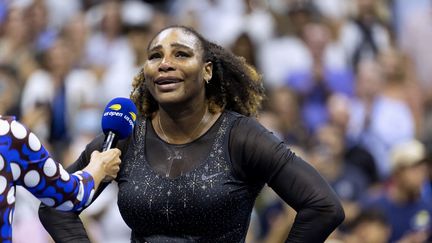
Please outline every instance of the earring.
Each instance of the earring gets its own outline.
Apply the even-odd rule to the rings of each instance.
[[[207,85],[208,83],[209,85],[209,80],[205,79],[204,79]]]

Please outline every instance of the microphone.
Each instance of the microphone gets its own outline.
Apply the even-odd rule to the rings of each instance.
[[[103,113],[102,121],[101,123],[103,131],[105,135],[105,139],[103,143],[102,151],[107,151],[107,150],[116,146],[117,141],[128,137],[133,131],[135,125],[137,113],[137,109],[133,102],[129,98],[118,97],[111,100],[107,105]]]

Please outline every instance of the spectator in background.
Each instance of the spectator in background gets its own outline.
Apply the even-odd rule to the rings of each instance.
[[[15,115],[19,120],[20,116],[20,106],[19,108],[21,97],[21,92],[20,81],[18,80],[18,76],[16,70],[10,65],[0,65],[0,114],[9,115]]]
[[[80,12],[75,15],[71,17],[69,21],[67,21],[61,30],[60,34],[68,43],[68,47],[71,61],[73,68],[84,69],[88,69],[91,67],[89,61],[87,60],[86,53],[87,42],[89,41],[89,37],[91,33],[90,25],[86,19],[86,14]]]
[[[333,126],[339,130],[343,134],[344,142],[343,155],[347,163],[359,169],[363,172],[367,179],[367,188],[380,181],[379,180],[378,171],[376,167],[376,163],[371,153],[361,144],[357,141],[353,141],[347,134],[348,130],[349,122],[351,118],[350,103],[352,102],[350,98],[341,94],[333,94],[328,98],[327,106],[329,117],[328,124]]]
[[[64,0],[60,1],[52,0],[31,0],[31,2],[42,1],[45,5],[47,10],[48,28],[52,28],[58,31],[62,29],[65,24],[76,15],[85,9],[84,4],[87,0],[82,0],[78,1],[74,0]],[[94,1],[96,0],[89,0]]]
[[[330,25],[334,27],[335,27],[337,31],[338,29],[343,22],[349,17],[350,11],[355,3],[355,1],[335,0],[312,0],[312,1],[322,14],[328,20]]]
[[[316,6],[315,2],[308,0],[295,0],[293,1],[270,1],[270,5],[272,5],[272,12],[275,17],[276,21],[276,36],[280,37],[284,35],[289,36],[300,36],[302,30],[304,26],[314,19],[321,18],[322,16],[320,10]]]
[[[417,79],[413,84],[415,84],[417,89],[416,94],[412,96],[421,98],[423,113],[421,116],[422,122],[422,129],[418,134],[425,139],[432,139],[432,69],[430,64],[432,63],[432,52],[429,44],[432,42],[432,30],[431,26],[432,20],[432,1],[428,0],[421,4],[417,3],[418,7],[408,13],[401,25],[401,29],[399,43],[400,48],[407,54],[412,63],[412,67]],[[412,4],[410,0],[409,2],[403,2],[403,4]]]
[[[399,45],[402,51],[403,51],[410,57],[413,62],[416,74],[417,74],[420,87],[424,93],[425,97],[428,102],[432,102],[432,97],[431,93],[432,87],[432,71],[429,64],[432,62],[432,53],[429,46],[432,40],[432,30],[429,28],[432,22],[432,2],[429,0],[428,0],[422,2],[430,2],[427,4],[418,4],[417,8],[410,11],[401,24],[399,39]],[[417,1],[409,1],[410,3]]]
[[[372,243],[388,243],[390,238],[391,232],[392,231],[391,226],[382,211],[378,210],[364,210],[350,223],[347,232],[341,237],[341,241],[345,243],[365,243],[363,242]]]
[[[243,7],[241,12],[239,16],[241,20],[240,23],[240,27],[237,31],[237,36],[240,36],[241,33],[247,33],[250,37],[253,43],[260,45],[267,41],[271,40],[276,34],[275,31],[275,21],[273,16],[270,12],[268,6],[268,2],[263,0],[241,0]]]
[[[57,37],[57,30],[48,25],[49,13],[45,3],[43,0],[34,0],[26,9],[26,19],[28,27],[30,40],[33,45],[33,49],[38,53],[50,47]]]
[[[341,93],[349,96],[353,96],[354,84],[354,79],[353,74],[350,69],[337,67],[325,61],[325,57],[328,51],[333,50],[331,43],[331,38],[328,26],[321,22],[310,22],[304,26],[301,36],[308,53],[312,59],[312,64],[310,68],[306,67],[305,68],[292,71],[288,76],[285,84],[300,95],[302,119],[312,134],[322,125],[328,121],[328,112],[326,106],[327,100],[330,95],[334,93]]]
[[[395,145],[391,151],[391,173],[385,188],[381,191],[377,193],[369,195],[364,202],[363,206],[364,210],[374,209],[381,210],[385,215],[388,222],[391,227],[391,233],[389,242],[406,242],[415,243],[430,242],[430,237],[432,226],[432,210],[431,203],[422,199],[421,191],[428,178],[428,173],[427,166],[425,162],[426,150],[424,144],[417,140],[411,140]]]
[[[404,66],[399,64],[395,67],[391,68],[382,60],[380,62],[368,61],[361,62],[357,71],[357,86],[356,90],[357,96],[350,106],[351,115],[348,133],[352,141],[356,141],[370,152],[374,158],[379,174],[380,180],[384,180],[389,175],[390,169],[389,152],[395,144],[415,138],[415,121],[410,107],[407,101],[406,83]],[[393,56],[397,64],[400,60]]]
[[[311,164],[320,172],[333,188],[341,200],[343,205],[346,217],[343,226],[348,223],[356,217],[359,211],[359,206],[358,201],[368,189],[369,183],[368,178],[361,169],[351,163],[348,162],[344,156],[345,143],[345,139],[343,131],[333,125],[323,125],[318,130],[315,136],[315,142],[309,150],[309,156]]]
[[[99,98],[101,104],[105,104],[113,98],[119,96],[128,97],[130,93],[131,80],[136,73],[135,66],[135,60],[134,55],[127,39],[124,33],[124,28],[122,16],[122,4],[114,0],[108,0],[99,5],[94,6],[89,12],[89,16],[94,20],[93,29],[87,42],[86,51],[87,62],[96,75],[99,82],[99,90],[101,90]]]
[[[391,43],[390,38],[390,33],[380,17],[379,13],[381,1],[369,0],[355,0],[356,4],[356,11],[352,18],[348,19],[342,27],[341,27],[339,39],[348,57],[347,61],[352,65],[352,68],[356,68],[362,59],[374,59],[380,52],[389,48]]]
[[[72,56],[68,48],[68,42],[63,38],[59,37],[53,44],[42,56],[43,64],[44,68],[34,72],[27,81],[23,93],[21,107],[23,121],[27,124],[45,141],[49,141],[58,148],[53,149],[55,158],[63,153],[69,144],[72,135],[80,125],[78,121],[80,109],[84,109],[95,105],[96,79],[94,75],[87,70],[79,69],[73,69],[72,64]],[[97,113],[98,121],[101,116]]]
[[[234,42],[242,33],[246,33],[251,37],[252,41],[258,45],[270,39],[274,36],[275,23],[273,17],[269,12],[265,1],[261,0],[240,0],[236,1],[226,0],[221,0],[217,1],[211,0],[194,1],[176,0],[171,4],[170,14],[175,17],[175,23],[179,23],[191,25],[200,31],[207,38],[211,39],[224,47],[230,47]]]
[[[266,74],[265,79],[267,86],[279,87],[284,84],[287,75],[288,75],[294,70],[308,68],[312,66],[311,57],[300,38],[300,31],[297,31],[297,28],[303,27],[307,23],[311,22],[313,18],[319,16],[319,13],[315,12],[314,6],[309,4],[296,4],[296,2],[289,2],[287,8],[283,8],[285,12],[275,14],[277,29],[275,37],[261,44],[257,53],[258,61],[258,66],[263,73]],[[296,28],[294,32],[290,27]],[[297,18],[292,15],[300,15]],[[327,54],[326,61],[329,60]]]
[[[162,13],[155,10],[150,6],[138,1],[128,1],[124,3],[122,11],[122,20],[126,36],[130,47],[133,53],[134,65],[134,73],[137,73],[144,62],[146,57],[146,49],[142,47],[142,43],[148,43],[154,31],[154,28],[158,28],[154,22],[156,18],[162,18],[161,20],[163,23],[163,16],[157,17]]]
[[[384,94],[397,100],[399,100],[406,104],[410,110],[414,125],[414,132],[416,136],[422,136],[422,131],[421,127],[423,122],[422,118],[425,114],[425,110],[422,106],[423,99],[421,94],[418,89],[418,80],[415,74],[413,74],[412,64],[407,55],[394,47],[392,47],[382,52],[381,52],[377,59],[383,71],[384,77],[386,81],[384,88]]]
[[[17,70],[18,80],[25,81],[29,76],[38,66],[33,55],[32,44],[30,41],[30,28],[25,17],[25,8],[11,5],[8,10],[5,21],[2,24],[2,30],[0,41],[0,64],[13,66]],[[20,83],[21,89],[24,83]]]
[[[253,40],[251,39],[250,35],[245,32],[241,34],[240,34],[231,47],[231,50],[234,54],[242,57],[245,58],[246,62],[255,67],[256,67],[257,64],[256,59],[256,49],[257,47]]]
[[[300,113],[298,96],[294,91],[287,87],[281,86],[283,87],[270,89],[268,91],[268,98],[267,103],[268,111],[273,113],[275,117],[276,121],[275,125],[277,129],[279,135],[281,139],[290,145],[305,146],[309,143],[309,134],[304,124]]]

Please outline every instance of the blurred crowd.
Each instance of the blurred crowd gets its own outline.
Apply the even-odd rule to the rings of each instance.
[[[165,26],[176,24],[192,26],[209,39],[243,57],[261,72],[267,92],[267,98],[258,117],[259,121],[319,171],[331,185],[343,202],[347,219],[327,242],[396,242],[403,243],[432,242],[432,47],[432,0],[101,0],[0,0],[0,115],[14,115],[33,130],[49,148],[55,158],[66,166],[75,160],[88,142],[101,131],[100,124],[101,114],[107,102],[117,96],[129,97],[133,79],[146,57],[146,47],[153,34]],[[295,217],[295,211],[281,201],[268,187],[258,197],[252,217],[247,243],[283,242]],[[93,242],[116,243],[129,242],[130,231],[118,214],[116,203],[117,188],[114,183],[81,215]],[[30,234],[33,242],[49,242],[49,237],[37,220],[37,200],[20,189],[18,197],[27,197],[17,207],[14,222],[14,242],[28,242]]]

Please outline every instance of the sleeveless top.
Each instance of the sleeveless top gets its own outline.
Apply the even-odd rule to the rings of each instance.
[[[132,242],[244,242],[254,202],[264,184],[251,185],[237,179],[233,172],[233,167],[230,160],[228,144],[229,140],[229,133],[233,123],[239,117],[233,112],[226,111],[210,129],[218,129],[209,145],[210,149],[207,157],[198,163],[194,168],[175,178],[170,178],[160,174],[153,169],[147,160],[145,152],[146,140],[150,136],[147,125],[150,121],[138,121],[134,139],[132,139],[126,152],[118,179],[119,190],[118,203],[121,214],[125,221],[132,230]],[[208,136],[208,132],[202,136]]]

